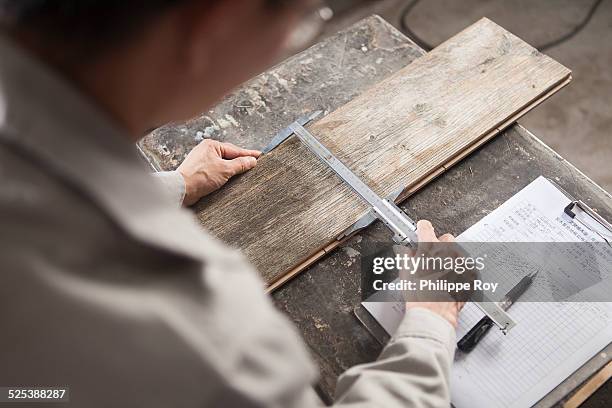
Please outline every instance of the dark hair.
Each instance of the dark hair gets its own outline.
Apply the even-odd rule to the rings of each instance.
[[[148,21],[172,7],[190,1],[232,1],[230,0],[0,0],[0,23],[8,32],[24,32],[36,35],[37,39],[45,43],[63,47],[65,53],[78,57],[95,55],[145,26]],[[267,5],[274,6],[288,0],[266,0]]]
[[[21,30],[37,35],[41,40],[64,46],[75,47],[80,51],[97,50],[115,42],[141,27],[149,19],[168,8],[187,0],[0,0],[0,21],[4,27],[10,31]]]

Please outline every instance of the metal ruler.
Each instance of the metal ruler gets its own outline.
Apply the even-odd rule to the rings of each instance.
[[[289,126],[294,133],[317,157],[331,168],[339,177],[371,206],[374,216],[381,221],[394,233],[393,240],[398,244],[415,246],[417,242],[416,229],[416,223],[405,214],[395,203],[388,199],[384,199],[379,196],[372,190],[357,176],[349,169],[299,123],[295,122]]]
[[[298,122],[294,122],[288,127],[301,141],[313,153],[339,176],[349,187],[371,206],[371,213],[364,217],[368,223],[362,222],[360,223],[368,225],[374,217],[380,220],[394,233],[393,241],[402,245],[417,246],[416,223],[390,199],[384,199],[379,196],[356,175],[337,158],[307,130]],[[482,299],[478,302],[473,302],[505,333],[517,324],[502,308],[498,303]]]

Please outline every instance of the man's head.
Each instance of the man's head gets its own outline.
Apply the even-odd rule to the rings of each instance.
[[[135,135],[149,127],[172,121],[186,119],[208,108],[227,91],[264,69],[278,57],[289,34],[302,15],[318,2],[309,0],[0,0],[0,24],[6,33],[75,81]]]

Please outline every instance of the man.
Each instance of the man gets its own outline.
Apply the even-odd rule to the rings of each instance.
[[[254,167],[259,153],[208,140],[196,148],[177,171],[160,175],[166,190],[151,182],[132,144],[152,126],[187,119],[212,106],[225,92],[272,64],[297,21],[312,10],[311,1],[232,0],[0,0],[2,35],[0,42],[0,222],[1,261],[0,290],[0,386],[69,386],[72,407],[309,407],[322,404],[311,389],[317,374],[294,328],[272,307],[255,272],[236,251],[230,250],[201,231],[189,213],[174,204],[182,199],[187,206],[225,183],[231,176]],[[449,406],[449,372],[454,350],[454,329],[460,304],[454,303],[408,304],[406,318],[376,362],[351,368],[339,380],[336,399],[337,406],[438,407]],[[420,221],[418,234],[422,241],[437,240],[430,223]]]

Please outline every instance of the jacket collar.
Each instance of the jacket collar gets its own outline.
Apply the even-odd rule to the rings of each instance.
[[[187,210],[177,210],[160,188],[151,178],[126,133],[92,102],[74,86],[33,57],[0,36],[0,142],[9,143],[22,150],[40,166],[47,168],[87,196],[115,220],[120,227],[141,241],[195,258],[200,258],[202,233]],[[181,225],[180,234],[171,233],[173,225]]]

